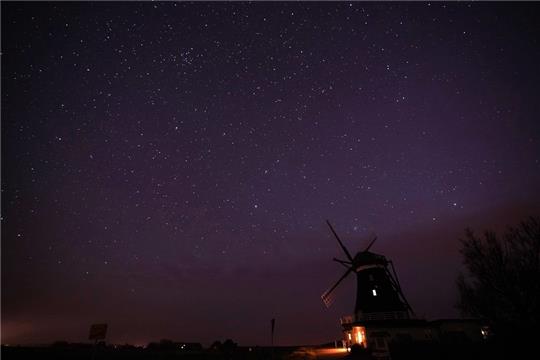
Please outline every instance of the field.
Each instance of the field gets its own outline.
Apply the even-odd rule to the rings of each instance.
[[[347,357],[346,349],[340,349],[304,346],[300,347],[277,347],[273,349],[266,347],[239,347],[231,351],[217,351],[208,349],[194,350],[177,350],[157,351],[128,346],[120,347],[93,347],[89,345],[84,346],[63,346],[36,347],[2,346],[2,359],[50,359],[61,360],[65,359],[94,360],[121,360],[128,359],[141,360],[145,359],[160,360],[187,359],[200,360],[204,359],[215,360],[231,360],[235,359],[244,360],[282,360],[319,359],[338,359]]]

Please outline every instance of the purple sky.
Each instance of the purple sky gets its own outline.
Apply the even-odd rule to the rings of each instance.
[[[352,277],[340,286],[334,306],[326,310],[319,296],[342,274],[342,268],[330,260],[342,253],[323,220],[330,219],[352,252],[364,248],[372,231],[380,237],[372,249],[393,259],[409,302],[418,314],[428,318],[457,316],[455,278],[461,267],[458,239],[465,227],[501,229],[539,211],[540,189],[540,44],[538,3],[159,3],[2,3],[2,343],[42,343],[57,340],[86,341],[90,323],[108,322],[110,342],[143,344],[163,338],[204,343],[231,338],[243,345],[269,344],[270,318],[276,318],[276,344],[320,343],[340,338],[339,316],[352,313],[356,286]]]

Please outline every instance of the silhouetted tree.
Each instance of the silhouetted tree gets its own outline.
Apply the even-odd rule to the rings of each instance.
[[[236,350],[238,345],[233,340],[229,339],[225,340],[222,346],[222,350],[226,352],[232,352]]]
[[[509,227],[502,236],[497,236],[494,232],[486,231],[483,237],[477,237],[470,228],[465,231],[465,238],[460,240],[462,244],[461,253],[467,270],[466,274],[460,274],[457,280],[460,298],[457,307],[465,314],[486,319],[491,325],[496,335],[525,337],[529,334],[536,333],[540,324],[540,219],[531,216],[517,227]]]
[[[168,339],[161,339],[159,345],[160,350],[163,351],[172,351],[176,350],[176,346],[174,342],[172,340]]]
[[[147,350],[154,351],[172,351],[176,350],[176,348],[175,344],[172,340],[166,339],[162,339],[159,343],[153,342],[149,343],[146,348]]]

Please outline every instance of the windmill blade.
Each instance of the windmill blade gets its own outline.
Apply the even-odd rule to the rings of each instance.
[[[341,241],[339,237],[330,223],[329,220],[326,220],[326,221],[332,232],[336,238],[341,248],[342,248],[348,258],[352,263],[353,259],[348,251]]]
[[[371,247],[377,239],[377,236],[373,235],[374,236],[372,240],[369,244],[364,251],[365,252],[367,252]]]
[[[346,267],[347,268],[349,268],[352,264],[351,262],[345,261],[340,259],[334,258],[333,257],[333,261],[337,262]]]
[[[394,280],[391,280],[390,284],[395,292],[397,293],[398,297],[400,300],[405,306],[413,316],[416,316],[414,311],[411,306],[408,302],[405,296]],[[387,271],[388,275],[391,276],[390,272]]]
[[[327,309],[328,308],[332,305],[334,301],[334,297],[329,294],[324,293],[321,297],[322,300],[325,305]]]
[[[349,268],[342,276],[331,288],[321,295],[321,298],[327,307],[331,306],[332,301],[332,297],[331,299],[330,295],[334,290],[341,282],[344,279],[353,271],[353,267],[349,267]]]
[[[386,272],[388,273],[390,279],[398,294],[401,298],[402,300],[410,311],[413,316],[415,316],[415,313],[411,306],[407,300],[402,290],[392,261],[388,261],[391,266],[392,271],[393,275],[389,272],[388,268],[386,268]]]
[[[401,292],[401,287],[399,282],[399,278],[397,277],[397,273],[396,273],[394,265],[392,261],[388,261],[388,262],[391,266],[392,272],[398,287]]]

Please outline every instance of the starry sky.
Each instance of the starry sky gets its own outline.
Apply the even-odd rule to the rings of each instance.
[[[110,342],[140,344],[165,338],[204,343],[231,338],[243,345],[269,345],[270,318],[276,318],[276,345],[318,343],[340,339],[339,317],[353,312],[356,282],[351,278],[340,285],[334,305],[326,310],[319,296],[339,278],[343,269],[330,259],[343,255],[324,220],[330,219],[352,253],[366,246],[372,232],[379,236],[372,250],[393,259],[406,296],[418,315],[429,319],[457,316],[455,278],[461,268],[458,239],[466,228],[499,230],[539,211],[540,189],[540,53],[539,38],[540,8],[538,3],[221,3],[2,3],[2,296],[2,342],[38,344],[57,340],[86,341],[91,323],[108,322]]]

